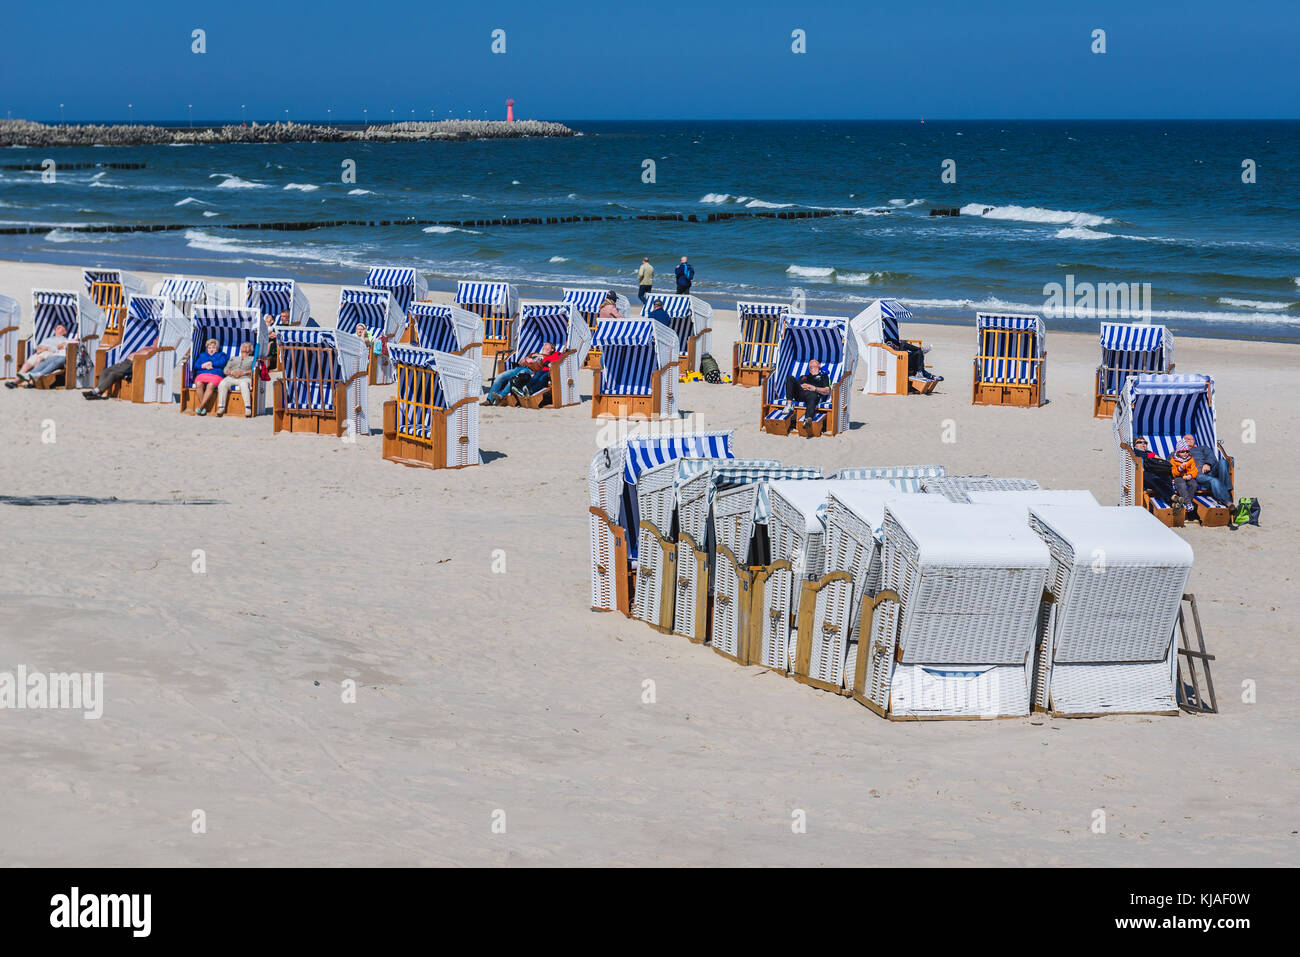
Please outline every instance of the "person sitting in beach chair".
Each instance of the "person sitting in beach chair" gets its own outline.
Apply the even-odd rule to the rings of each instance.
[[[664,300],[657,298],[653,300],[650,311],[646,313],[646,317],[652,319],[670,327],[672,324],[672,318],[664,307]]]
[[[604,300],[598,313],[598,319],[608,318],[615,319],[622,318],[618,308],[618,298],[617,293],[611,290],[607,292]]]
[[[1169,462],[1150,450],[1149,443],[1145,437],[1139,436],[1133,440],[1133,454],[1141,463],[1143,470],[1143,487],[1148,494],[1163,500],[1170,500],[1173,496],[1172,470]]]
[[[539,368],[526,380],[521,377],[513,382],[510,391],[522,405],[528,397],[541,397],[540,401],[536,403],[539,407],[548,403],[552,379],[551,372],[554,365],[563,359],[564,355],[551,342],[543,343],[539,354]]]
[[[1197,488],[1208,490],[1219,504],[1227,506],[1232,505],[1233,495],[1231,473],[1227,459],[1218,455],[1214,449],[1204,444],[1199,444],[1193,435],[1187,434],[1184,439],[1197,466]]]
[[[208,403],[213,399],[224,377],[224,369],[229,357],[219,349],[218,339],[210,338],[205,345],[205,350],[193,361],[194,387],[197,395],[196,414],[200,416],[206,416]]]
[[[508,369],[496,378],[489,388],[485,401],[490,405],[495,405],[514,389],[517,380],[521,387],[526,382],[530,385],[534,378],[548,377],[547,386],[549,388],[549,376],[550,364],[544,361],[553,354],[559,357],[554,344],[547,342],[542,344],[540,350],[524,357],[519,364]]]
[[[97,380],[94,388],[84,391],[83,396],[88,400],[109,400],[112,389],[123,382],[132,382],[135,359],[139,356],[150,355],[156,348],[151,344],[129,354],[119,361],[104,368]]]
[[[787,376],[785,385],[786,405],[787,412],[792,411],[795,405],[802,404],[805,409],[805,419],[815,413],[823,398],[830,395],[830,385],[828,376],[822,371],[822,364],[817,358],[808,361],[808,371],[800,376]]]
[[[255,368],[252,343],[246,341],[240,344],[239,354],[229,360],[224,367],[222,379],[218,386],[216,413],[218,417],[224,417],[232,388],[238,390],[243,401],[245,417],[253,417],[253,407],[251,393],[251,386]]]
[[[68,327],[60,322],[54,328],[53,332],[38,344],[33,354],[24,361],[17,371],[17,378],[26,388],[33,388],[37,378],[63,369],[66,359],[65,347],[68,341]],[[19,381],[8,381],[5,385],[9,388],[18,387]]]
[[[1175,513],[1175,525],[1182,525],[1180,511],[1185,510],[1186,517],[1194,518],[1197,484],[1197,479],[1199,472],[1196,461],[1191,454],[1192,441],[1185,438],[1180,441],[1174,454],[1170,460],[1173,484],[1175,492],[1172,502]]]

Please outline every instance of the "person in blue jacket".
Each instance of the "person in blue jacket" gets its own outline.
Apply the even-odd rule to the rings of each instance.
[[[224,369],[229,357],[220,350],[218,340],[211,338],[206,342],[204,351],[198,354],[192,363],[193,381],[197,396],[196,403],[196,415],[206,416],[208,403],[215,399],[218,387],[224,377]]]
[[[694,268],[689,264],[687,256],[682,256],[679,265],[675,268],[676,285],[678,294],[688,294],[692,285],[694,276]]]
[[[657,298],[653,300],[651,309],[646,315],[651,318],[666,325],[671,326],[671,318],[666,310],[662,299]]]

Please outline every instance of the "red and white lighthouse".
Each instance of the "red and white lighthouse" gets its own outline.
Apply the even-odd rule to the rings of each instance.
[[[512,99],[506,99],[507,114],[506,121],[510,123],[514,122],[513,106],[515,101]]]

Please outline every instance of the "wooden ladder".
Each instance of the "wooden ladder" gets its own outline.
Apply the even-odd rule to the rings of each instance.
[[[1218,710],[1209,663],[1215,660],[1215,656],[1207,653],[1196,600],[1194,594],[1183,594],[1177,624],[1180,636],[1177,651],[1179,655],[1177,683],[1177,697],[1179,706],[1185,711],[1196,714],[1217,714]],[[1193,647],[1187,624],[1187,611],[1189,607],[1197,646]],[[1198,660],[1204,677],[1205,694],[1202,694],[1197,665]],[[1191,683],[1184,680],[1184,666]]]

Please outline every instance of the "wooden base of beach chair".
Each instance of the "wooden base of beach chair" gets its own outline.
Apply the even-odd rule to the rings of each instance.
[[[1118,396],[1112,395],[1103,395],[1095,392],[1093,404],[1093,416],[1096,418],[1112,418],[1118,401]]]
[[[286,410],[284,400],[284,379],[276,379],[273,385],[273,434],[283,431],[340,437],[345,434],[347,426],[346,416],[343,411],[346,405],[347,386],[341,383],[334,386],[334,412],[323,414],[302,413]]]
[[[65,347],[65,361],[63,369],[32,379],[33,388],[45,390],[60,389],[66,389],[71,390],[76,388],[76,364],[78,352],[78,345],[69,342]],[[19,368],[26,360],[24,344],[20,341],[18,351],[18,360],[15,368]],[[65,374],[67,370],[73,370],[69,376]]]
[[[1228,525],[1231,519],[1231,509],[1227,506],[1216,503],[1211,504],[1198,496],[1195,506],[1197,517],[1203,527],[1223,527]]]
[[[993,405],[1026,408],[1038,407],[1042,404],[1040,389],[1037,384],[1023,385],[1012,385],[997,383],[983,383],[976,381],[973,388],[972,405]]]
[[[599,371],[601,368],[601,359],[599,351],[590,350],[583,364],[583,369],[594,371]]]
[[[741,361],[741,342],[733,343],[732,384],[748,387],[755,387],[761,384],[765,373],[771,372],[770,367],[752,366],[744,366]]]
[[[433,421],[433,437],[427,441],[413,439],[399,434],[397,428],[397,399],[385,401],[383,408],[382,458],[405,466],[433,469],[459,469],[478,463],[448,464],[447,459],[446,424],[448,414],[463,404],[473,402],[473,398],[467,398],[444,413],[435,414]],[[469,436],[460,436],[458,441],[463,444],[469,444]]]
[[[761,426],[762,430],[770,434],[784,436],[788,436],[791,432],[795,423],[797,413],[792,413],[791,415],[780,419],[772,419],[765,417],[762,422]]]
[[[919,394],[926,395],[930,394],[934,391],[938,384],[937,380],[918,377],[908,379],[908,383],[911,394]]]

